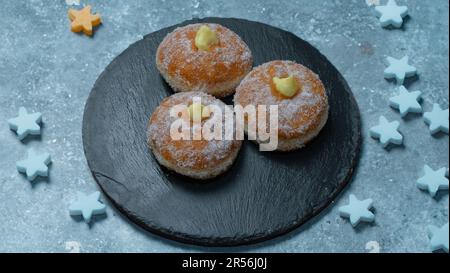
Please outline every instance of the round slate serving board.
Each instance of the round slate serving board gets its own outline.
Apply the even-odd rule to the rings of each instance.
[[[260,23],[240,19],[206,18],[191,20],[150,34],[129,47],[112,62],[98,78],[86,103],[83,121],[83,143],[88,165],[94,177],[106,195],[121,212],[132,221],[147,230],[173,240],[200,245],[225,246],[248,244],[270,239],[298,227],[326,207],[348,183],[358,159],[361,139],[359,110],[347,83],[333,65],[311,45],[291,33]],[[179,26],[198,22],[209,22],[222,24],[240,35],[253,52],[254,66],[276,59],[294,60],[306,66],[319,75],[325,86],[329,97],[330,113],[328,122],[318,137],[301,150],[290,152],[260,152],[253,142],[245,141],[236,162],[229,171],[207,183],[201,183],[176,174],[160,166],[147,147],[146,140],[146,129],[148,118],[162,100],[173,93],[155,68],[155,51],[165,35]],[[224,101],[231,104],[233,100],[229,98]]]

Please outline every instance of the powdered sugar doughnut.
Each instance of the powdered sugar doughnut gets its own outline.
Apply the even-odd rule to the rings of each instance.
[[[193,102],[193,98],[197,97],[201,98],[201,104],[207,107],[211,105],[216,105],[224,112],[226,105],[221,101],[208,94],[201,92],[184,92],[175,94],[163,100],[153,113],[148,123],[147,137],[149,146],[160,164],[180,174],[199,179],[208,179],[216,176],[226,171],[233,163],[240,149],[242,141],[230,139],[226,140],[223,133],[223,140],[206,140],[202,138],[201,140],[174,140],[170,133],[170,127],[178,117],[171,117],[170,112],[172,108],[177,105],[184,105],[187,107]],[[206,121],[219,122],[225,127],[225,115],[216,115],[216,113],[211,113],[210,117],[202,121],[197,128],[190,120],[182,120],[189,126],[191,134],[195,130],[204,125]]]
[[[281,61],[277,60],[263,64],[255,68],[245,77],[237,88],[234,100],[235,105],[241,105],[244,107],[248,105],[278,105],[278,111],[279,115],[278,122],[278,138],[279,140],[277,150],[286,151],[303,147],[309,141],[317,135],[326,123],[328,116],[328,99],[323,85],[318,76],[306,67],[291,61]],[[276,89],[273,83],[273,77],[277,77],[284,78],[292,75],[295,79],[299,88],[298,92],[291,98],[284,97]]]
[[[156,64],[158,69],[167,82],[176,92],[199,91],[211,94],[217,97],[224,97],[233,93],[238,84],[251,69],[252,65],[252,55],[250,50],[243,40],[234,32],[220,25],[207,23],[209,24],[193,24],[177,28],[166,36],[158,47],[156,55]],[[206,25],[217,34],[219,41],[218,45],[213,45],[209,51],[199,50],[195,45],[195,37],[197,32],[202,25]]]

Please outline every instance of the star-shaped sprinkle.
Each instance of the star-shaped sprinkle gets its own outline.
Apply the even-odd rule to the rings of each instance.
[[[373,206],[373,200],[371,199],[362,200],[362,201],[358,200],[352,193],[349,198],[349,204],[345,206],[340,207],[339,210],[341,216],[346,218],[350,218],[350,221],[353,227],[357,226],[361,221],[370,222],[374,222],[375,216],[370,210]]]
[[[449,181],[447,177],[446,176],[447,168],[442,168],[436,171],[435,171],[427,165],[425,165],[424,168],[424,176],[420,178],[417,181],[417,187],[423,190],[427,190],[433,198],[436,195],[439,190],[448,190],[449,188]]]
[[[384,71],[384,77],[387,79],[395,78],[398,84],[403,84],[405,78],[413,76],[417,73],[417,69],[414,67],[408,64],[409,60],[409,56],[404,56],[404,57],[400,59],[396,59],[392,57],[387,57],[387,61],[389,65]]]
[[[375,7],[377,14],[380,18],[380,22],[382,27],[386,27],[390,25],[394,27],[399,28],[402,26],[403,22],[403,17],[405,17],[408,13],[408,8],[405,6],[398,6],[395,0],[389,0],[386,6],[379,6]]]
[[[48,164],[50,164],[51,160],[50,154],[46,153],[38,154],[33,149],[28,150],[28,158],[17,162],[16,165],[17,170],[22,173],[25,173],[28,180],[30,181],[34,180],[38,176],[48,176]]]
[[[28,114],[26,108],[20,106],[19,111],[19,115],[16,117],[8,120],[8,122],[10,129],[16,131],[19,140],[23,140],[26,136],[30,135],[40,135],[40,124],[42,121],[42,114],[40,112]]]
[[[448,253],[449,251],[449,224],[447,221],[447,224],[446,224],[440,228],[436,227],[437,226],[430,225],[428,228],[428,235],[430,239],[430,242],[432,251],[442,250]]]
[[[72,5],[76,5],[76,6],[80,5],[80,0],[65,0],[66,4],[72,6]]]
[[[92,37],[93,27],[101,24],[101,18],[99,14],[91,14],[91,6],[87,5],[82,10],[69,9],[68,14],[70,20],[72,21],[71,26],[71,30],[74,32],[79,32],[83,31],[83,33]]]
[[[444,110],[437,104],[435,103],[431,112],[425,112],[424,115],[424,119],[425,123],[429,125],[429,127],[431,134],[434,134],[440,131],[441,131],[448,134],[449,132],[449,110],[448,108]]]
[[[399,109],[399,111],[402,117],[404,117],[410,112],[416,113],[420,113],[422,112],[422,108],[419,102],[422,92],[418,91],[409,92],[404,86],[400,86],[399,91],[400,91],[399,95],[390,98],[389,101],[390,106],[394,108]]]
[[[69,208],[70,215],[75,216],[81,215],[87,224],[91,221],[92,215],[104,214],[106,211],[106,206],[99,201],[100,197],[100,191],[96,191],[90,195],[86,195],[82,193],[78,192],[78,200],[72,204]]]
[[[379,121],[379,125],[370,128],[370,135],[374,138],[378,138],[385,149],[391,142],[392,144],[401,145],[403,142],[403,136],[398,132],[399,122],[397,121],[389,122],[384,116],[380,116]]]

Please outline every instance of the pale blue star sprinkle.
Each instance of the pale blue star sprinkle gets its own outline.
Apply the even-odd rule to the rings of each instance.
[[[408,13],[408,8],[405,6],[398,6],[395,0],[389,0],[386,6],[379,6],[375,7],[377,14],[380,18],[380,22],[382,27],[386,27],[390,25],[394,27],[399,28],[402,26],[403,22],[403,17],[405,17]]]
[[[413,76],[417,73],[417,69],[414,67],[408,64],[409,60],[409,56],[404,56],[404,57],[400,59],[396,59],[392,57],[387,57],[387,61],[389,65],[384,71],[384,77],[387,79],[395,78],[398,84],[403,84],[405,78]]]
[[[37,113],[28,114],[27,110],[23,107],[19,107],[19,116],[8,120],[8,122],[10,129],[16,131],[19,140],[23,139],[30,134],[33,135],[40,135],[40,125],[39,125],[42,121],[42,117],[41,113],[37,112]]]
[[[397,121],[389,122],[384,116],[380,116],[379,121],[379,125],[370,128],[370,135],[374,138],[378,138],[385,149],[390,143],[400,145],[403,143],[403,136],[398,132],[399,122]]]
[[[50,164],[51,160],[50,154],[46,153],[38,154],[33,150],[31,148],[28,152],[28,158],[24,160],[18,161],[16,164],[17,170],[22,173],[25,173],[28,180],[30,181],[34,180],[38,176],[48,176],[48,164]]]
[[[91,221],[92,215],[104,214],[106,211],[106,206],[99,201],[100,196],[100,192],[97,191],[89,195],[86,195],[82,193],[78,192],[78,200],[72,204],[69,208],[70,215],[75,216],[81,215],[85,221],[85,222],[89,223]]]
[[[423,190],[427,190],[433,198],[436,195],[439,190],[448,190],[449,188],[449,181],[447,177],[446,176],[447,169],[445,167],[435,171],[432,169],[427,165],[425,165],[424,168],[424,176],[420,178],[417,181],[417,187]]]
[[[437,104],[435,103],[431,112],[425,112],[424,115],[424,119],[425,123],[429,125],[430,133],[433,134],[437,133],[437,132],[441,131],[448,134],[449,132],[449,110],[448,108],[444,110]]]
[[[447,222],[443,227],[439,228],[435,226],[431,225],[428,228],[428,235],[430,239],[431,249],[433,251],[442,250],[448,253],[449,251],[449,223]]]
[[[396,109],[399,109],[399,111],[402,117],[405,117],[408,113],[412,112],[413,113],[422,113],[422,108],[419,102],[422,92],[418,91],[415,91],[409,92],[404,86],[400,86],[399,91],[400,91],[399,95],[390,98],[389,101],[390,106]]]
[[[353,227],[357,226],[361,221],[370,222],[374,222],[375,216],[370,210],[373,206],[373,199],[368,199],[360,201],[352,193],[349,198],[349,204],[345,206],[340,207],[339,210],[341,217],[350,218],[350,221]]]

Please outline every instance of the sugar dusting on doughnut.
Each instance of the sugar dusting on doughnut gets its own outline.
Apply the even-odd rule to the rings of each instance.
[[[147,134],[148,143],[158,160],[164,165],[180,173],[198,178],[208,178],[216,175],[226,170],[233,161],[240,148],[241,141],[231,140],[172,140],[170,133],[170,127],[177,117],[170,117],[170,108],[176,105],[183,105],[187,106],[192,103],[193,97],[200,97],[202,104],[206,106],[214,104],[221,108],[224,112],[226,105],[219,100],[202,92],[186,92],[175,94],[165,99],[157,108],[152,115],[149,121]],[[219,121],[225,122],[224,115],[217,115],[213,112],[208,119],[212,122]],[[187,125],[190,129],[191,133],[198,128],[189,123]],[[195,173],[199,171],[202,175],[209,172],[205,177],[196,177]],[[206,122],[202,120],[202,125]]]
[[[301,138],[317,134],[323,126],[328,114],[328,99],[323,85],[318,76],[306,67],[291,61],[272,61],[259,66],[253,69],[242,81],[236,90],[234,102],[244,107],[247,105],[278,105],[278,116],[279,140]],[[300,90],[291,98],[286,98],[277,92],[272,82],[272,77],[286,77],[293,76],[297,82]]]
[[[163,76],[175,91],[201,91],[222,97],[232,92],[246,74],[250,71],[252,64],[252,55],[250,50],[243,40],[236,34],[232,31],[218,24],[193,24],[180,27],[167,35],[158,47],[156,59],[157,66]],[[195,45],[195,36],[197,31],[202,25],[206,25],[218,34],[219,44],[211,47],[209,51],[201,50],[197,49]]]

